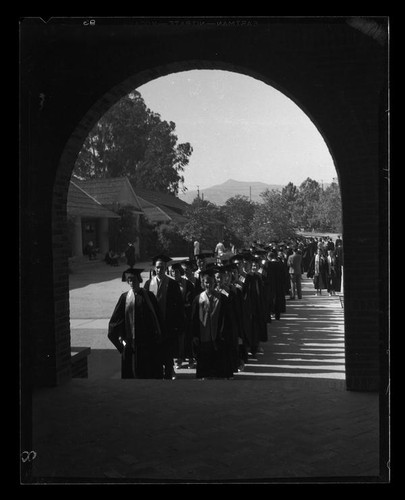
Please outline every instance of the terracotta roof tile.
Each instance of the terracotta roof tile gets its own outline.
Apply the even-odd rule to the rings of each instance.
[[[75,180],[76,183],[103,205],[111,207],[122,201],[123,192],[127,198],[128,204],[132,205],[137,211],[142,212],[141,207],[132,186],[127,177],[119,177],[117,178],[96,179],[86,180]]]
[[[119,218],[119,215],[109,210],[87,193],[73,181],[70,181],[67,202],[67,211],[69,215],[87,217],[96,217]]]

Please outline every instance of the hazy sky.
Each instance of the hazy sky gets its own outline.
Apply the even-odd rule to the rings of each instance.
[[[254,78],[229,71],[209,70],[193,70],[168,75],[157,79],[137,88],[149,109],[160,114],[163,120],[175,122],[178,143],[189,142],[194,149],[184,173],[185,185],[189,190],[203,189],[230,179],[249,182],[260,181],[265,183],[286,185],[290,181],[299,186],[307,177],[328,183],[337,175],[330,153],[322,137],[312,122],[294,102],[274,88]]]

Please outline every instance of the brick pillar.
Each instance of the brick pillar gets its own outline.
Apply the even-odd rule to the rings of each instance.
[[[352,168],[347,168],[342,187],[344,267],[344,294],[346,385],[348,390],[357,391],[378,391],[380,382],[379,349],[379,320],[380,297],[379,282],[379,239],[378,235],[379,201],[375,172],[370,166],[373,161],[370,157],[352,159]],[[347,166],[351,165],[348,159]]]

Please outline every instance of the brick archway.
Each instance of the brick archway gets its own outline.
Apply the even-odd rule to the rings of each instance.
[[[381,323],[384,319],[384,287],[380,284],[386,266],[380,252],[387,250],[379,203],[385,200],[384,169],[386,165],[383,140],[387,123],[382,110],[386,107],[386,49],[380,42],[343,21],[339,23],[258,23],[250,27],[186,26],[181,31],[170,25],[131,27],[94,27],[94,32],[83,32],[83,26],[26,26],[23,40],[24,67],[22,101],[26,123],[23,134],[27,146],[23,152],[24,180],[21,193],[28,204],[22,226],[26,246],[22,246],[23,273],[36,296],[30,300],[28,316],[22,326],[31,332],[23,341],[26,376],[40,385],[57,385],[70,379],[70,347],[66,215],[67,189],[75,159],[90,129],[112,104],[131,90],[157,77],[189,69],[226,69],[257,78],[279,90],[292,99],[312,120],[322,135],[333,157],[341,186],[345,248],[345,303],[347,388],[351,390],[378,390],[381,378]],[[39,62],[38,67],[30,65],[32,57]]]

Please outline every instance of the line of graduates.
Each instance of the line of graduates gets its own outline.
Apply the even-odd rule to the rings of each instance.
[[[188,367],[195,368],[197,379],[214,378],[232,378],[235,373],[242,370],[249,357],[264,352],[260,344],[267,341],[267,323],[271,321],[271,313],[278,319],[285,308],[283,304],[284,292],[280,261],[278,274],[265,271],[275,265],[270,261],[263,266],[263,256],[247,251],[237,255],[223,255],[218,261],[210,255],[200,254],[196,263],[189,260],[174,262],[164,254],[153,258],[154,269],[142,288],[142,269],[132,267],[123,272],[121,281],[126,281],[130,287],[129,291],[121,294],[109,322],[108,337],[121,354],[121,378],[142,378],[175,379],[174,360],[178,369],[188,359]]]
[[[108,337],[121,354],[121,378],[142,378],[173,379],[177,377],[174,368],[183,368],[186,362],[190,368],[196,368],[196,379],[219,378],[232,379],[235,373],[242,371],[249,358],[263,354],[263,344],[268,341],[267,325],[273,320],[280,320],[282,314],[286,312],[286,297],[291,287],[287,261],[292,246],[283,242],[271,244],[265,247],[255,244],[237,253],[227,252],[216,258],[213,253],[198,254],[195,260],[174,261],[164,254],[153,257],[149,278],[141,287],[143,269],[131,267],[122,273],[122,280],[129,284],[130,289],[120,296],[109,323]],[[321,247],[320,241],[293,242],[303,254],[302,269],[310,278],[312,272],[326,283],[314,283],[314,286],[328,286],[327,276],[319,275],[319,254],[325,252],[337,256],[337,251]]]

